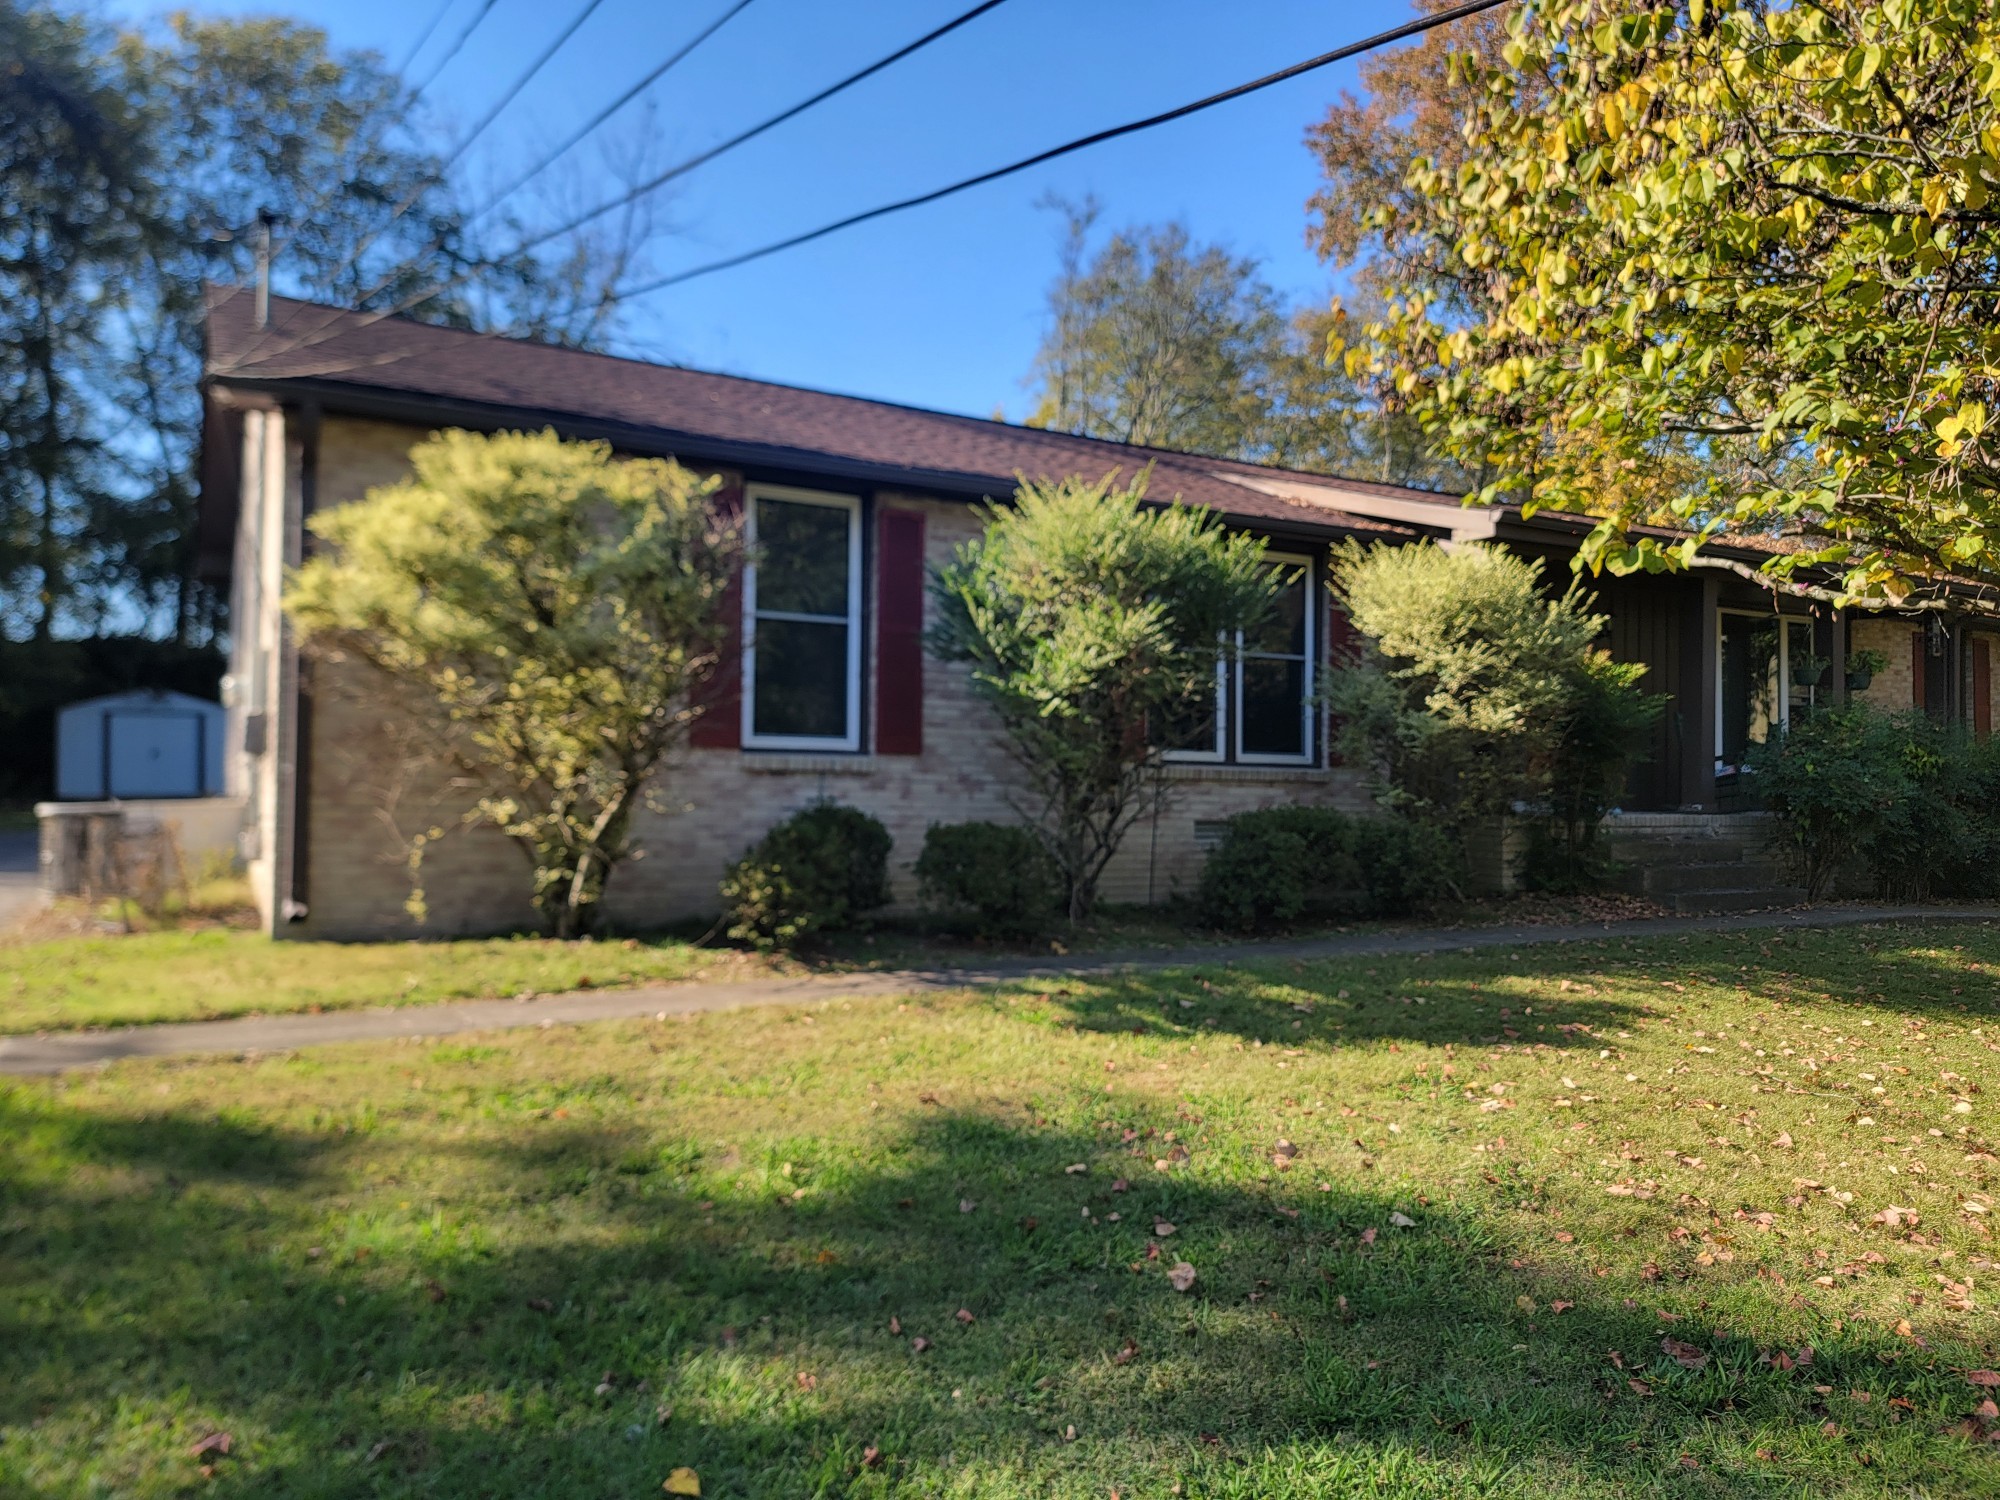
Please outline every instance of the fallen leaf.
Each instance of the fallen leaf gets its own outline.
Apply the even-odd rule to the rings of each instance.
[[[1635,1377],[1628,1377],[1627,1383],[1629,1388],[1642,1397],[1650,1397],[1653,1393],[1651,1386],[1644,1381]]]
[[[1177,1292],[1186,1293],[1193,1288],[1197,1280],[1197,1272],[1191,1264],[1182,1261],[1177,1263],[1168,1271],[1168,1280]]]
[[[1134,1340],[1128,1338],[1112,1358],[1114,1365],[1123,1365],[1130,1362],[1139,1352],[1138,1346]]]
[[[1789,1132],[1782,1132],[1773,1138],[1772,1144],[1781,1149],[1791,1149],[1795,1143]]]
[[[425,1286],[427,1295],[430,1301],[435,1304],[444,1302],[448,1294],[445,1288],[437,1281],[433,1279],[426,1281]]]
[[[1065,1173],[1071,1175],[1081,1174],[1087,1171],[1087,1163],[1078,1162],[1067,1166],[1064,1169]]]
[[[968,1198],[960,1200],[958,1207],[961,1214],[968,1214],[972,1212],[976,1209],[977,1205],[976,1201]]]
[[[1964,1371],[1966,1380],[1980,1387],[2000,1387],[2000,1371],[1988,1369]]]
[[[525,1304],[529,1309],[543,1313],[553,1312],[553,1303],[547,1298],[529,1298]]]
[[[218,1431],[207,1434],[191,1445],[188,1451],[191,1458],[202,1458],[212,1454],[226,1456],[231,1453],[233,1445],[233,1435],[226,1431]]]
[[[664,1492],[673,1495],[698,1497],[702,1494],[699,1476],[691,1467],[677,1467],[671,1471],[662,1486]]]
[[[903,1330],[898,1316],[892,1315],[889,1321],[889,1330],[892,1336],[900,1336]]]
[[[1550,1311],[1554,1314],[1560,1314],[1570,1309],[1575,1305],[1572,1301],[1557,1299],[1550,1302]]]
[[[913,1352],[918,1353],[926,1352],[932,1345],[926,1337],[918,1336],[912,1339],[911,1345]]]
[[[880,1449],[871,1443],[864,1448],[862,1456],[862,1467],[869,1469],[875,1469],[881,1466],[883,1459]]]
[[[976,1319],[969,1309],[961,1307],[955,1314],[957,1321],[963,1325],[971,1325]]]
[[[1129,1185],[1126,1179],[1120,1178],[1114,1180],[1109,1190],[1114,1193],[1123,1193],[1128,1191]]]
[[[815,1374],[801,1370],[796,1376],[796,1383],[802,1391],[811,1392],[816,1390],[819,1383],[818,1378]]]
[[[1704,1370],[1710,1361],[1710,1355],[1692,1344],[1670,1337],[1662,1339],[1662,1350],[1684,1368],[1691,1370]]]
[[[1360,1244],[1364,1246],[1372,1246],[1376,1240],[1379,1230],[1374,1227],[1369,1227],[1363,1231],[1359,1238]]]
[[[1892,1204],[1870,1217],[1870,1222],[1893,1228],[1906,1224],[1914,1226],[1920,1223],[1920,1216],[1913,1210]]]
[[[1575,1237],[1573,1233],[1568,1231],[1556,1231],[1554,1235],[1555,1240],[1559,1243],[1567,1244],[1573,1242]]]
[[[1171,1236],[1177,1232],[1177,1226],[1161,1218],[1156,1218],[1154,1225],[1154,1231],[1157,1236],[1163,1238]]]
[[[1404,1228],[1415,1227],[1415,1220],[1399,1211],[1392,1211],[1389,1217],[1389,1222],[1393,1227]]]

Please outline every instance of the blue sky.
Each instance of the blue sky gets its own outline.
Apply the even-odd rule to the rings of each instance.
[[[1104,202],[1098,236],[1119,225],[1183,218],[1196,236],[1262,260],[1268,279],[1297,300],[1325,298],[1333,281],[1304,244],[1305,201],[1317,178],[1302,132],[1356,75],[1348,63],[972,192],[645,298],[631,320],[632,351],[730,372],[979,414],[1023,415],[1060,221],[1035,201],[1049,193]],[[1010,0],[947,39],[668,188],[653,263],[660,273],[732,252],[1234,84],[1408,19],[1406,0]],[[756,0],[650,91],[651,150],[668,163],[768,114],[958,14],[970,0]],[[490,181],[585,118],[728,5],[728,0],[608,0],[467,157],[470,182]],[[498,0],[490,16],[425,94],[440,140],[474,119],[574,13],[581,0]],[[337,44],[404,56],[435,0],[294,0],[277,6],[209,0],[207,11],[290,14],[326,27]],[[602,157],[588,141],[548,174],[562,192],[593,203],[611,186]],[[456,0],[411,71],[418,77],[473,15],[481,0]],[[640,145],[643,120],[636,103],[622,115],[621,150]],[[119,2],[113,13],[137,18],[156,8]]]

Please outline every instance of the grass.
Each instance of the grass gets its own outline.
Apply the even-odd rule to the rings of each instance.
[[[637,985],[694,978],[931,966],[977,966],[1019,957],[1112,952],[1139,954],[1243,940],[1235,935],[1201,931],[1155,908],[1110,908],[1058,941],[982,944],[952,936],[918,920],[895,921],[799,958],[759,955],[708,945],[690,928],[683,933],[568,943],[530,937],[373,943],[275,942],[246,927],[247,885],[210,878],[165,912],[149,914],[113,902],[94,912],[76,903],[40,918],[40,929],[0,943],[0,1035],[306,1011],[327,1011]],[[1464,921],[1550,920],[1625,911],[1615,903],[1583,905],[1516,900],[1466,909]]]
[[[416,1005],[469,997],[494,997],[688,978],[733,958],[683,940],[579,942],[526,938],[360,944],[272,941],[254,932],[211,927],[34,941],[0,946],[0,1034],[301,1011]]]
[[[138,1064],[0,1089],[0,1493],[52,1496],[642,1496],[687,1465],[711,1496],[1239,1497],[1990,1496],[2000,1484],[1992,1390],[1967,1377],[1995,1366],[1995,1101],[1981,1086],[2000,1047],[2000,926],[1947,925],[1594,943],[1423,959],[1248,965],[981,993],[319,1050],[289,1058]],[[1198,1274],[1184,1294],[1167,1275],[1182,1260]],[[229,1454],[189,1450],[226,1432]]]

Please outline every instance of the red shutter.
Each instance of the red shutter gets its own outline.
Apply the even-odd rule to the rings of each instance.
[[[1927,669],[1926,632],[1920,629],[1911,635],[1912,693],[1912,707],[1921,710],[1926,708],[1926,683]]]
[[[742,572],[739,568],[722,596],[724,636],[717,668],[697,698],[704,704],[702,715],[694,721],[690,734],[690,745],[699,748],[738,749],[742,739],[741,664],[742,660],[744,592]],[[714,501],[718,512],[742,519],[743,497],[740,486],[732,484],[718,492]]]
[[[1991,736],[1991,653],[1989,640],[1975,637],[1973,644],[1973,726],[1976,737],[1982,741]]]
[[[921,755],[923,746],[923,604],[925,592],[925,517],[919,512],[886,509],[881,512],[877,556],[877,662],[875,752],[886,755]]]

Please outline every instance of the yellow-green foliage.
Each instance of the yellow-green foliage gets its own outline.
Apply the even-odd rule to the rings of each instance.
[[[285,605],[308,651],[372,665],[418,732],[413,752],[468,776],[480,788],[476,814],[514,838],[533,862],[536,902],[561,937],[586,929],[610,869],[626,853],[629,820],[646,779],[701,711],[694,697],[717,665],[722,638],[720,598],[740,554],[739,530],[707,503],[716,485],[666,460],[616,461],[605,443],[567,443],[551,432],[484,435],[448,430],[412,450],[413,477],[312,518],[312,530],[328,547],[291,576]]]

